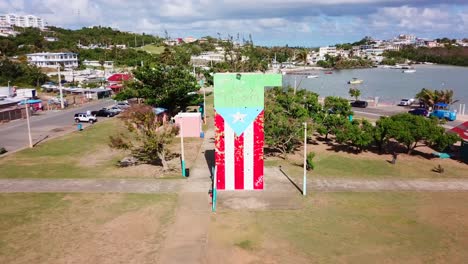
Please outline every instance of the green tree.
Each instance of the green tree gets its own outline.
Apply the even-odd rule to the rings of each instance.
[[[359,100],[358,99],[361,94],[361,91],[357,88],[350,88],[349,90],[349,94],[350,96],[355,98],[355,100]]]
[[[282,88],[278,87],[266,91],[265,98],[265,141],[269,150],[280,154],[283,158],[286,153],[294,152],[298,147],[302,145],[303,135],[303,122],[309,122],[311,117],[317,114],[320,110],[320,105],[318,102],[318,95],[309,91],[304,90],[298,91],[295,95],[293,89],[289,89],[285,91]]]
[[[324,110],[328,111],[330,113],[347,117],[353,114],[352,109],[351,111],[351,106],[348,100],[344,98],[332,96],[329,96],[325,98],[324,103]]]
[[[117,100],[129,99],[129,97],[133,96],[144,99],[146,104],[167,108],[170,112],[174,113],[178,111],[183,110],[187,107],[192,99],[194,92],[198,91],[199,88],[195,78],[190,72],[183,68],[178,66],[167,66],[159,64],[154,65],[147,65],[137,68],[133,73],[136,81],[130,84],[128,88],[125,89],[123,93],[117,96]]]
[[[402,113],[389,117],[393,120],[392,125],[389,130],[389,135],[401,144],[407,148],[407,153],[411,154],[414,149],[421,146],[429,145],[436,139],[435,136],[439,136],[441,127],[438,124],[438,120],[434,118],[428,119],[421,116],[417,116],[406,113]]]
[[[130,149],[133,156],[142,162],[150,164],[157,164],[160,162],[165,172],[169,169],[166,158],[169,153],[168,146],[178,132],[178,128],[171,125],[164,125],[159,122],[151,106],[143,105],[137,105],[131,107],[121,114],[120,119],[123,120],[128,129],[134,136],[136,142],[132,142],[126,138],[124,138],[120,135],[110,137],[111,142],[118,142],[118,144],[112,144],[110,146]]]
[[[433,90],[424,88],[418,93],[417,93],[415,97],[422,103],[428,107],[429,107],[433,108],[436,103],[445,103],[450,105],[455,103],[459,100],[455,100],[453,90]]]
[[[366,148],[372,144],[374,140],[373,137],[373,129],[374,129],[372,125],[369,121],[365,120],[360,121],[356,120],[351,121],[353,122],[344,122],[340,129],[337,129],[335,133],[336,135],[336,141],[340,143],[345,143],[353,147],[358,152],[362,152]]]
[[[394,120],[389,117],[380,117],[380,119],[376,121],[376,124],[373,131],[373,135],[374,141],[377,146],[379,150],[379,153],[382,153],[386,145],[391,137],[390,133],[390,129],[391,129],[393,125],[393,121]]]

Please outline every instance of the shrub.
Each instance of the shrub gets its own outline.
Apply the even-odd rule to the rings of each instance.
[[[315,167],[314,161],[313,160],[316,154],[314,152],[310,152],[307,154],[306,161],[306,169],[309,170],[313,170]]]

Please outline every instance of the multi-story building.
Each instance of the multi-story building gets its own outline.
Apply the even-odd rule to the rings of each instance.
[[[18,32],[14,31],[13,27],[9,24],[5,22],[1,21],[3,22],[0,22],[0,36],[5,36],[3,37],[11,36],[11,35],[15,36]]]
[[[43,19],[32,15],[28,15],[24,16],[13,14],[7,14],[5,15],[1,15],[0,18],[0,23],[3,22],[8,24],[12,26],[23,27],[31,27],[43,29],[45,28],[45,23]]]
[[[325,47],[320,47],[319,50],[319,55],[320,57],[324,57],[328,54],[330,56],[334,56],[338,55],[336,53],[336,47],[333,47],[327,46]]]
[[[52,68],[56,68],[62,66],[65,68],[73,68],[78,67],[78,56],[76,53],[66,52],[60,53],[39,53],[27,54],[27,58],[29,63],[38,67]]]

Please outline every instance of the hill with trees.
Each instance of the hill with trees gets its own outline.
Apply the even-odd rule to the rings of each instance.
[[[459,47],[451,45],[447,45],[444,47],[440,47],[430,48],[422,47],[416,48],[411,46],[407,46],[402,49],[398,51],[385,51],[384,56],[389,59],[393,59],[397,61],[401,61],[401,59],[407,59],[418,62],[430,62],[435,63],[462,66],[468,66],[468,47]]]

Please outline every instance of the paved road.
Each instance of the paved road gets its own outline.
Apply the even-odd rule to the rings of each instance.
[[[403,113],[409,111],[409,108],[405,107],[397,106],[389,106],[387,107],[379,107],[357,108],[352,108],[353,112],[358,116],[360,116],[372,119],[377,119],[381,116],[391,116],[399,113]],[[445,128],[450,129],[459,125],[466,121],[462,120],[454,120],[456,121],[451,121],[447,122],[444,126]]]
[[[73,121],[73,115],[77,112],[85,112],[88,110],[97,110],[103,107],[109,106],[113,104],[112,100],[106,99],[108,100],[102,100],[79,107],[65,110],[48,111],[41,114],[32,116],[31,119],[31,128],[33,144],[47,137],[52,137],[72,130],[76,128],[76,126]],[[4,147],[9,151],[14,151],[28,146],[29,142],[27,132],[27,124],[25,119],[16,120],[9,123],[0,125],[0,147]]]

